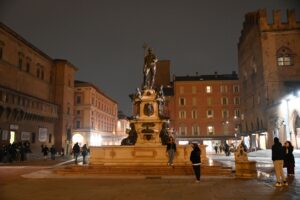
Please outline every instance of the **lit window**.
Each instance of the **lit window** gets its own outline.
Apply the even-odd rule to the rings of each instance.
[[[206,93],[212,93],[212,86],[206,86]]]
[[[291,50],[285,47],[281,47],[277,52],[277,65],[280,66],[289,66],[293,65],[293,59]]]
[[[214,127],[210,125],[210,126],[207,127],[207,134],[210,135],[214,135]]]

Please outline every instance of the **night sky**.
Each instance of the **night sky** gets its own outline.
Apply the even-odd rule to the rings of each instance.
[[[237,61],[237,45],[245,14],[261,8],[267,8],[269,17],[272,9],[296,9],[298,19],[300,19],[300,0],[162,0],[39,0],[0,0],[0,21],[11,28],[35,46],[53,58],[66,59],[79,68],[76,79],[93,83],[109,96],[118,102],[120,110],[131,116],[131,104],[128,94],[133,93],[142,83],[143,58],[144,54],[142,46],[145,42],[154,49],[156,56],[162,60],[171,60],[171,74],[179,76],[199,74],[226,73],[238,70]]]

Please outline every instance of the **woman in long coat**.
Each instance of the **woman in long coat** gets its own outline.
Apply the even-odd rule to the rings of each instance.
[[[293,153],[293,149],[294,149],[290,141],[286,141],[283,148],[284,148],[284,167],[288,168],[287,169],[287,172],[288,176],[294,176],[295,161]]]

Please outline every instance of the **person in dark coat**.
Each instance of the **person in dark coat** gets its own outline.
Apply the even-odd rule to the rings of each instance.
[[[75,160],[75,164],[77,164],[77,160],[80,153],[80,147],[78,143],[79,142],[75,143],[72,149],[74,156]]]
[[[49,148],[48,149],[47,145],[43,146],[42,147],[42,151],[44,156],[44,160],[46,160],[48,156]]]
[[[286,178],[283,171],[284,157],[284,150],[281,143],[279,142],[279,138],[277,137],[274,138],[274,143],[272,147],[272,158],[274,166],[276,178],[277,182],[275,186],[280,187],[278,186],[282,186],[282,184],[286,186],[288,185],[286,181]]]
[[[167,144],[166,152],[167,152],[169,157],[168,164],[168,165],[173,166],[173,162],[176,150],[176,144],[173,138],[171,137],[170,136],[169,141]]]
[[[194,144],[192,145],[193,149],[190,155],[190,160],[192,163],[193,168],[196,178],[196,182],[200,182],[201,168],[201,151],[198,145],[199,144]]]
[[[55,160],[56,150],[56,149],[54,145],[52,145],[51,149],[50,147],[51,159],[54,160]]]
[[[86,164],[86,157],[88,153],[88,149],[86,144],[84,144],[82,148],[83,164]]]
[[[287,169],[287,172],[288,176],[294,176],[295,172],[294,173],[295,163],[295,159],[293,154],[293,150],[294,148],[291,143],[290,141],[286,141],[283,148],[284,148],[284,167],[288,168]]]

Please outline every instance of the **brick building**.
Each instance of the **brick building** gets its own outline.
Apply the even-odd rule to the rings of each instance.
[[[0,144],[5,144],[24,141],[30,141],[33,152],[40,152],[41,143],[49,146],[53,144],[59,149],[67,146],[68,133],[71,133],[73,121],[74,77],[77,68],[67,61],[63,60],[53,59],[31,44],[4,24],[0,23],[0,135]]]
[[[234,72],[231,74],[221,74],[207,75],[185,76],[175,76],[173,82],[173,88],[174,92],[173,96],[169,97],[169,106],[170,128],[175,130],[176,140],[189,142],[194,141],[198,141],[209,145],[209,148],[216,144],[220,144],[226,140],[231,140],[238,139],[239,135],[240,115],[240,99],[239,82],[237,74]]]
[[[296,15],[294,10],[288,10],[286,20],[284,20],[280,10],[274,10],[272,20],[268,19],[266,10],[262,9],[251,13],[246,14],[241,34],[238,45],[238,51],[239,73],[241,89],[242,132],[248,134],[249,145],[253,148],[270,148],[273,142],[273,137],[278,136],[281,141],[287,140],[291,140],[294,145],[298,146],[300,134],[300,118],[299,120],[300,110],[299,104],[300,68],[300,22],[296,20]]]
[[[72,142],[79,142],[80,145],[86,144],[95,146],[106,145],[119,144],[121,139],[125,135],[117,131],[118,111],[118,107],[116,101],[115,101],[104,93],[97,87],[90,83],[79,81],[75,81],[75,105],[74,112],[75,112],[73,137]]]
[[[155,82],[154,86],[155,88],[159,88],[161,86],[167,87],[170,83],[170,64],[171,64],[170,60],[159,60],[157,63],[156,73],[155,78]]]

